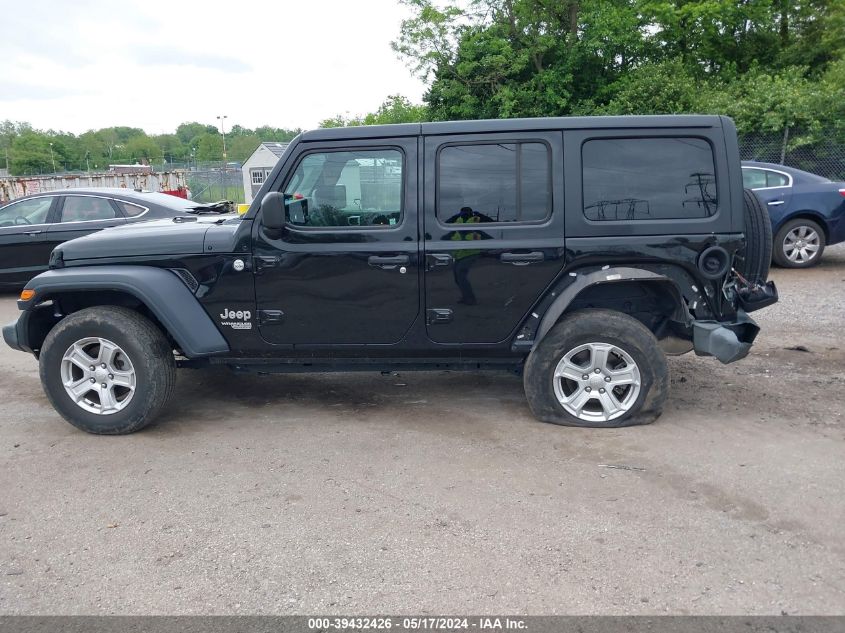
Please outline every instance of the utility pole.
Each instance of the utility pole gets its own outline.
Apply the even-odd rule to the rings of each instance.
[[[56,168],[53,150],[53,143],[51,142],[49,143],[53,173],[56,173]]]
[[[90,151],[86,151],[86,164],[87,172],[90,173]]]
[[[226,146],[225,127],[225,120],[228,116],[226,115],[216,117],[220,122],[223,144],[223,153],[224,167],[225,169],[225,165],[227,158]]]

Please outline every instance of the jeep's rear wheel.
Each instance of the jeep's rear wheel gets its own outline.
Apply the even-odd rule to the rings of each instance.
[[[55,409],[70,423],[84,431],[97,434],[125,434],[139,430],[152,422],[166,404],[175,383],[175,363],[170,345],[162,332],[145,317],[127,308],[112,306],[102,306],[81,310],[60,321],[46,337],[40,356],[40,375],[45,392]]]
[[[553,327],[525,362],[524,385],[530,409],[538,419],[555,424],[589,427],[618,427],[651,423],[660,415],[668,390],[668,369],[665,358],[654,335],[640,322],[622,313],[606,310],[585,310],[574,313]]]

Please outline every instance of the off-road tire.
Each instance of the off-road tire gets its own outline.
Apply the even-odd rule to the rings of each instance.
[[[665,356],[652,332],[636,319],[617,311],[598,309],[588,309],[572,313],[554,326],[531,353],[526,361],[524,369],[524,387],[529,406],[535,417],[542,421],[561,425],[585,427],[614,428],[652,423],[659,417],[668,394],[669,374]],[[620,417],[602,422],[586,421],[567,412],[556,397],[554,389],[554,371],[560,359],[571,350],[586,343],[609,343],[628,353],[639,368],[641,380],[640,392],[632,407]]]
[[[818,223],[808,219],[802,218],[796,218],[785,223],[779,230],[774,238],[773,255],[774,262],[779,266],[787,268],[810,268],[819,264],[826,246],[826,237],[823,229]],[[803,226],[811,228],[818,235],[819,241],[819,248],[814,257],[806,262],[797,262],[789,260],[784,251],[784,241],[788,233],[796,228]]]
[[[735,267],[741,275],[751,283],[764,284],[767,280],[772,258],[773,243],[771,223],[767,209],[752,190],[744,188],[744,198],[745,246],[736,256]]]
[[[115,306],[98,306],[78,311],[61,320],[47,335],[40,354],[40,375],[45,394],[62,417],[74,426],[88,433],[110,435],[128,434],[140,430],[152,422],[165,406],[174,388],[176,377],[176,366],[171,346],[162,331],[147,318],[127,308]],[[72,344],[88,337],[101,337],[118,345],[130,359],[136,375],[136,386],[131,400],[122,410],[106,415],[86,411],[74,402],[68,394],[62,382],[61,371],[62,357]]]

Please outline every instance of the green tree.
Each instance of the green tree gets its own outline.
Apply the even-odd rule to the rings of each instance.
[[[405,97],[397,94],[388,96],[386,100],[382,103],[376,111],[365,116],[363,120],[363,125],[411,123],[421,122],[427,120],[427,110],[425,106],[413,104]]]
[[[130,137],[126,142],[124,148],[125,153],[128,154],[130,161],[145,164],[152,164],[158,162],[162,162],[162,152],[160,148],[154,140],[142,132],[143,133]]]
[[[820,85],[820,80],[845,52],[845,2],[841,0],[809,0],[797,4],[779,0],[510,0],[472,0],[444,5],[431,0],[403,0],[414,15],[403,22],[394,48],[430,85],[424,99],[432,120],[605,113],[687,112],[727,101],[710,92],[739,96],[742,113],[734,103],[731,109],[747,122],[755,116],[758,126],[768,127],[775,120],[807,125],[825,115],[817,106],[809,116],[788,112],[788,104],[767,91],[760,77],[774,78],[779,88],[804,90],[796,103],[811,93],[836,90],[834,84]],[[780,114],[767,116],[744,94],[752,89]]]
[[[265,142],[273,141],[278,142],[289,142],[299,134],[300,134],[302,130],[298,128],[293,129],[277,128],[270,126],[261,126],[255,129],[254,134],[259,137],[260,141]]]
[[[347,127],[352,126],[386,124],[411,123],[428,120],[428,110],[425,106],[413,104],[405,97],[401,95],[389,95],[375,112],[362,116],[337,115],[319,122],[319,128]]]
[[[162,134],[151,137],[159,149],[159,153],[168,162],[180,161],[186,159],[186,149],[176,134]]]
[[[187,145],[191,144],[198,137],[204,134],[220,134],[219,130],[216,126],[208,124],[203,124],[196,122],[187,122],[179,125],[176,130],[176,134],[182,144]]]
[[[608,92],[613,95],[607,104],[593,108],[596,114],[612,114],[616,115],[639,114],[669,114],[695,112],[701,103],[701,82],[697,81],[679,60],[671,60],[665,62],[641,65],[627,73],[609,87]]]
[[[49,143],[49,138],[44,134],[29,130],[16,136],[12,141],[10,149],[10,168],[13,174],[17,175],[47,173],[53,172],[51,153]]]
[[[196,154],[196,159],[200,161],[221,161],[223,158],[223,141],[221,135],[207,132],[197,137],[193,140],[197,149]]]
[[[255,150],[259,145],[261,141],[257,135],[253,134],[242,134],[234,137],[230,140],[227,135],[227,153],[230,160],[242,162],[246,160]]]

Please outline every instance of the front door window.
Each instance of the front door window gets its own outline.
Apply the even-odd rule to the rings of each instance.
[[[398,150],[386,149],[309,153],[302,158],[285,190],[289,197],[288,208],[288,224],[304,228],[365,227],[392,227],[402,222],[402,184],[403,170],[402,155]]]

